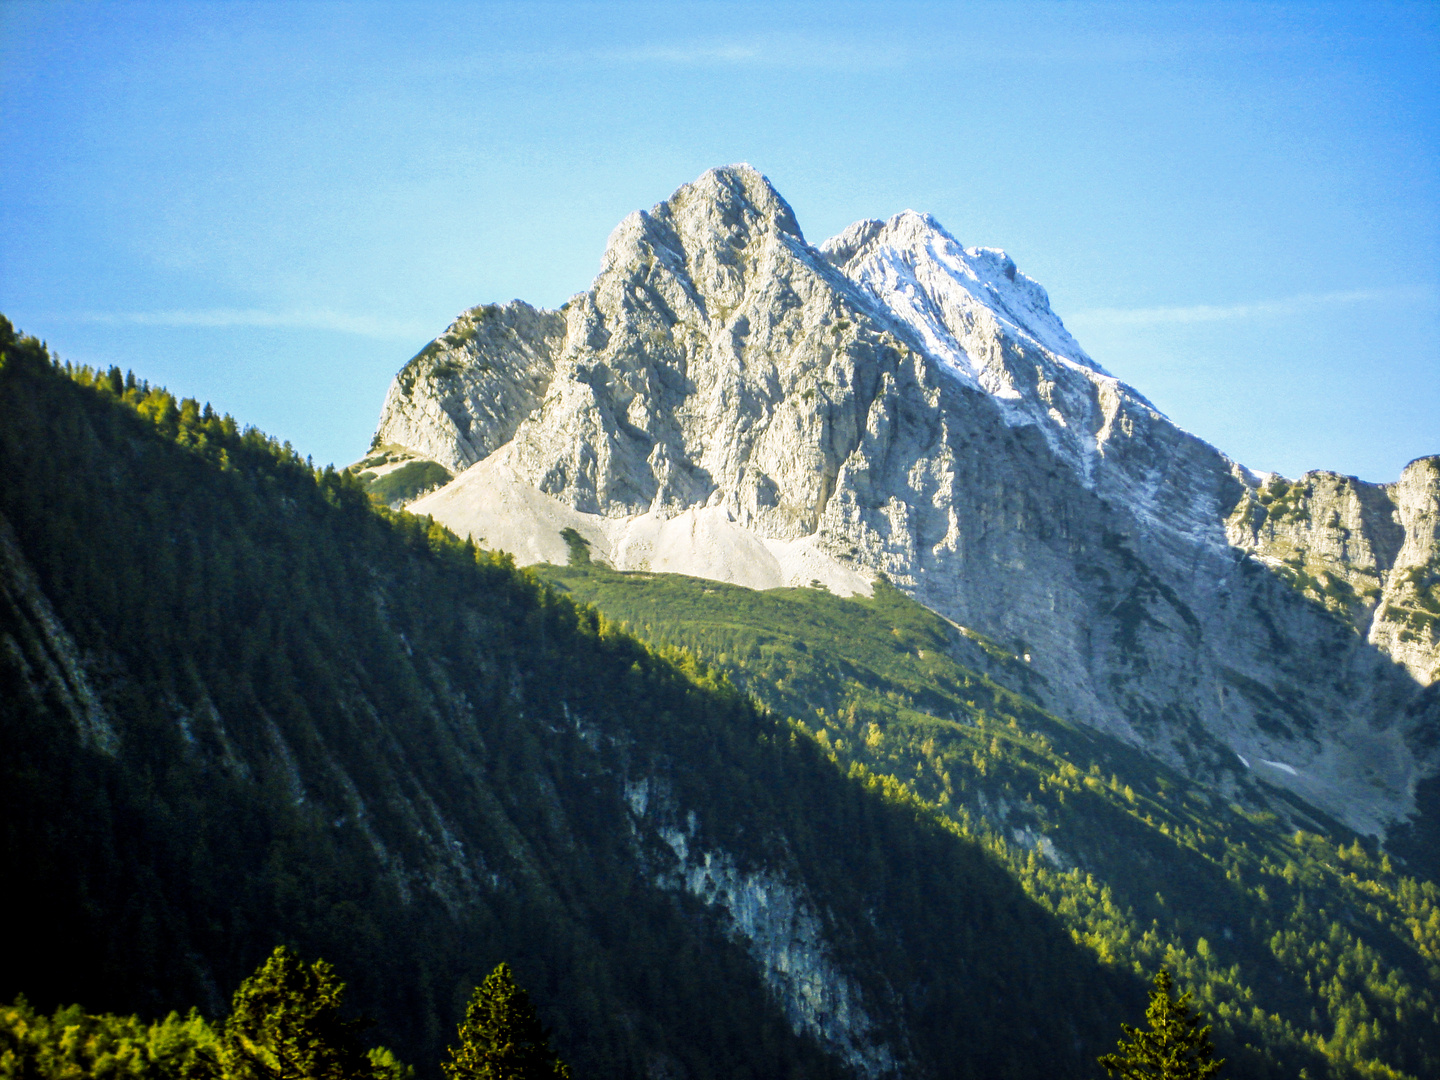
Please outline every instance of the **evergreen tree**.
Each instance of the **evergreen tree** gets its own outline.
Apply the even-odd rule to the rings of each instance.
[[[36,1012],[22,996],[9,1006],[0,1006],[0,1080],[217,1080],[219,1074],[214,1049],[216,1033],[195,1009],[185,1016],[172,1012],[161,1021],[146,1023],[136,1016],[85,1013],[78,1004],[60,1008],[51,1016]]]
[[[375,1080],[414,1080],[415,1068],[399,1061],[388,1047],[377,1047],[369,1050],[367,1056],[373,1071]]]
[[[516,984],[509,964],[502,962],[473,993],[467,1007],[464,1021],[458,1028],[459,1045],[448,1048],[451,1059],[442,1066],[448,1080],[569,1080],[569,1069],[549,1047],[549,1033],[543,1028],[527,992]]]
[[[1191,992],[1187,991],[1178,998],[1172,997],[1173,983],[1168,971],[1162,968],[1155,977],[1146,1016],[1149,1030],[1143,1030],[1121,1023],[1125,1038],[1118,1043],[1118,1052],[1102,1056],[1097,1060],[1112,1076],[1125,1080],[1204,1080],[1216,1074],[1224,1064],[1224,1059],[1215,1060],[1210,1025],[1203,1025],[1204,1017],[1190,1007]]]
[[[364,1022],[343,1019],[339,1014],[344,988],[330,965],[321,959],[308,966],[294,953],[282,946],[276,949],[264,964],[236,990],[220,1042],[220,1057],[225,1080],[371,1080],[376,1070],[355,1036]]]

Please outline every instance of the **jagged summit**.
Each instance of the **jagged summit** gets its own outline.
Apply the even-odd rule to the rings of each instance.
[[[632,212],[611,232],[602,262],[601,276],[650,253],[665,252],[685,264],[693,253],[712,257],[710,264],[688,268],[706,277],[706,283],[722,290],[733,281],[737,257],[753,245],[782,234],[803,243],[803,236],[793,211],[765,176],[746,163],[712,169],[649,210]]]
[[[1103,370],[1079,346],[1050,307],[1048,294],[1039,283],[1019,272],[1013,260],[1001,249],[962,246],[933,216],[907,209],[887,221],[869,220],[857,222],[821,246],[821,250],[852,279],[859,280],[895,309],[894,300],[903,295],[916,316],[909,320],[949,354],[965,352],[955,335],[957,326],[982,313],[1056,356],[1104,375]],[[965,356],[961,369],[978,374],[984,365],[981,359]]]
[[[1425,621],[1432,576],[1440,580],[1433,523],[1440,500],[1440,471],[1408,470],[1405,483],[1353,493],[1367,524],[1392,516],[1406,537],[1364,566],[1365,582],[1331,573],[1350,556],[1341,532],[1358,527],[1322,484],[1306,497],[1259,479],[1175,425],[1086,354],[1050,307],[1046,292],[998,249],[964,248],[931,217],[908,211],[885,221],[860,221],[818,249],[805,241],[790,207],[758,171],[743,164],[710,171],[647,212],[632,213],[612,234],[596,281],[557,313],[517,304],[473,308],[402,370],[389,390],[376,441],[439,462],[459,476],[411,507],[526,562],[566,560],[560,530],[572,527],[590,542],[592,557],[622,569],[680,572],[763,588],[819,582],[840,593],[864,592],[879,573],[933,609],[1030,657],[1044,703],[1061,715],[1108,730],[1223,786],[1225,775],[1252,767],[1362,831],[1377,832],[1412,808],[1415,779],[1433,770],[1436,750],[1415,732],[1439,721],[1437,699],[1416,697],[1440,669],[1435,620]],[[1279,525],[1282,514],[1341,520],[1323,581],[1303,553],[1331,537]],[[1325,591],[1342,578],[1356,595],[1342,604]]]
[[[870,219],[853,225],[821,247],[831,262],[906,327],[948,375],[991,396],[1010,425],[1035,427],[1086,487],[1118,494],[1146,512],[1189,518],[1191,531],[1219,545],[1220,534],[1205,524],[1214,516],[1202,493],[1174,502],[1156,490],[1155,478],[1172,471],[1170,459],[1196,448],[1137,391],[1108,374],[1080,347],[1051,308],[1045,288],[1021,272],[1003,249],[964,247],[930,215],[907,210],[884,222]]]
[[[747,162],[710,169],[694,182],[683,186],[652,211],[655,216],[681,220],[698,217],[710,223],[715,234],[758,229],[773,228],[803,240],[803,235],[792,209],[767,178]]]

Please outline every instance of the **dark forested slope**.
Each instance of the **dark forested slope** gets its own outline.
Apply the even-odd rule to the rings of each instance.
[[[1141,972],[1166,965],[1197,993],[1234,1065],[1250,1068],[1246,1042],[1310,1075],[1396,1069],[1417,1077],[1440,1073],[1440,889],[1285,791],[1251,781],[1222,794],[1101,733],[1061,722],[1000,683],[1026,691],[1035,678],[1022,658],[952,625],[881,580],[872,598],[841,598],[817,588],[762,591],[676,575],[619,573],[592,562],[576,536],[571,566],[536,568],[542,575],[654,643],[685,647],[728,673],[735,683],[778,713],[798,718],[842,765],[891,778],[1003,860],[1028,893],[1054,913],[1099,959]]]
[[[684,655],[651,649],[509,565],[418,519],[376,510],[352,477],[312,469],[285,446],[119,373],[68,372],[0,321],[0,834],[10,916],[0,995],[147,1015],[197,1003],[216,1016],[233,988],[277,942],[332,960],[384,1040],[430,1075],[472,986],[503,957],[532,990],[576,1076],[822,1076],[847,1074],[979,1077],[1083,1076],[1144,999],[1143,980],[1079,947],[1053,914],[1025,894],[1000,861],[891,782],[837,769],[819,744]]]

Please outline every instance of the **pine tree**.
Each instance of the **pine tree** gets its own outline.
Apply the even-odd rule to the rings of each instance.
[[[1178,998],[1172,997],[1173,984],[1168,971],[1162,968],[1155,977],[1146,1016],[1149,1027],[1143,1030],[1121,1023],[1125,1038],[1118,1043],[1118,1052],[1102,1056],[1097,1060],[1112,1076],[1125,1080],[1204,1080],[1216,1074],[1224,1064],[1224,1059],[1215,1060],[1210,1027],[1190,1005],[1191,994],[1188,990]]]
[[[451,1060],[442,1064],[447,1080],[569,1080],[569,1069],[551,1049],[548,1042],[549,1034],[542,1026],[527,992],[516,984],[509,964],[502,962],[473,993],[467,1006],[465,1018],[458,1030],[459,1045],[448,1048]]]
[[[321,959],[308,966],[295,954],[282,945],[236,990],[220,1042],[220,1059],[225,1080],[372,1080],[376,1070],[355,1036],[364,1022],[343,1019],[339,1014],[344,988],[330,965]]]

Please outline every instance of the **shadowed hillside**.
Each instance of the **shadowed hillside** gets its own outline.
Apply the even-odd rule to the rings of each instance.
[[[1440,982],[1440,894],[1432,882],[1283,790],[1251,780],[1223,795],[1104,734],[1063,722],[1002,684],[1028,691],[1038,680],[1024,659],[946,621],[880,580],[872,598],[834,596],[820,588],[754,591],[696,577],[615,572],[598,565],[574,536],[570,566],[537,568],[542,575],[654,643],[687,648],[706,659],[775,712],[798,718],[840,766],[888,777],[1001,858],[1030,895],[1050,910],[1101,960],[1142,973],[1166,965],[1192,987],[1213,1019],[1233,1065],[1251,1060],[1243,1044],[1263,1045],[1302,1068],[1308,1050],[1322,1048],[1338,1062],[1379,1061],[1422,1077],[1440,1067],[1440,1027],[1435,988]]]
[[[814,739],[752,704],[707,665],[641,644],[597,614],[423,520],[375,509],[353,477],[312,469],[285,446],[119,373],[67,372],[0,323],[0,763],[0,819],[18,937],[6,960],[0,996],[24,992],[42,1010],[60,1002],[151,1015],[197,1003],[217,1016],[234,986],[280,941],[333,962],[384,1041],[431,1076],[470,989],[500,959],[509,959],[556,1030],[556,1045],[579,1076],[1083,1076],[1144,999],[1141,980],[1099,963],[1015,883],[1001,862],[887,780],[837,769]]]

